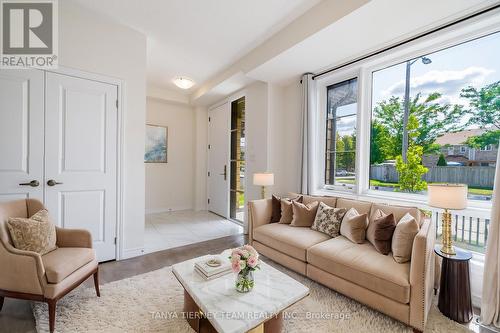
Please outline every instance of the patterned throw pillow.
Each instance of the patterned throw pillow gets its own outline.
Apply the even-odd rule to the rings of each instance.
[[[47,210],[41,210],[29,218],[9,218],[7,225],[15,248],[22,250],[36,252],[43,255],[56,249],[56,230],[54,224],[50,223],[49,215]]]
[[[346,212],[346,208],[334,208],[327,205],[322,202],[321,201],[317,210],[316,216],[311,229],[330,235],[332,237],[336,237],[340,235],[340,228],[343,216]]]

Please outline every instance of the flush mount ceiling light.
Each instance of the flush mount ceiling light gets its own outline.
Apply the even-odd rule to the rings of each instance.
[[[182,89],[187,89],[191,88],[194,84],[194,81],[191,79],[187,77],[176,77],[173,81],[173,83],[177,86]]]

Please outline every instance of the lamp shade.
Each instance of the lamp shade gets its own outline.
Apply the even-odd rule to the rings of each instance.
[[[255,173],[253,176],[253,183],[254,185],[263,186],[270,186],[274,185],[274,174],[272,173]]]
[[[467,206],[467,194],[468,190],[467,185],[463,184],[428,184],[428,204],[433,207],[456,210],[465,209]]]

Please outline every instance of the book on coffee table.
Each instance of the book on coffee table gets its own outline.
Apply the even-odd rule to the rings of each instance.
[[[213,279],[222,276],[231,272],[231,264],[229,260],[220,256],[212,256],[207,259],[195,262],[195,270],[199,273],[206,279]],[[215,260],[219,262],[218,266],[210,263],[210,260]]]

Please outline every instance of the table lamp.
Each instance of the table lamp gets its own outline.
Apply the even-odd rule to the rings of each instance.
[[[433,207],[445,209],[442,215],[442,243],[441,252],[451,255],[455,255],[456,254],[452,245],[452,233],[451,224],[452,220],[450,210],[459,210],[467,208],[467,195],[468,189],[466,184],[428,184],[428,204]]]
[[[272,173],[255,173],[253,176],[253,184],[259,186],[261,186],[261,198],[264,199],[266,194],[266,186],[270,186],[274,185],[274,174]]]

